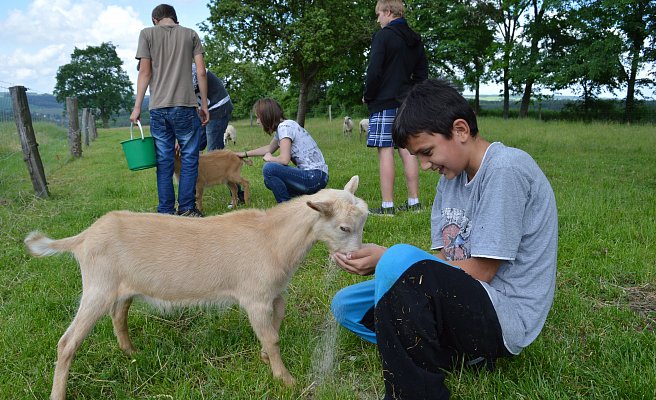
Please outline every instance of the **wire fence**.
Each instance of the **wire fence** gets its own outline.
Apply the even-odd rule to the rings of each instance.
[[[13,113],[12,103],[8,87],[0,86],[0,138],[2,141],[0,144],[0,199],[4,198],[3,194],[6,193],[10,186],[16,184],[16,180],[14,177],[15,172],[13,165],[17,164],[22,156],[22,152]],[[5,82],[0,82],[3,86]]]
[[[34,195],[30,173],[24,161],[26,156],[23,150],[14,113],[10,87],[19,86],[0,81],[0,207],[21,199],[30,200]],[[68,118],[65,114],[63,105],[57,103],[52,95],[29,92],[27,98],[34,131],[45,168],[50,171],[62,165],[68,160],[67,147],[67,140]]]
[[[34,92],[28,89],[27,96],[33,123],[40,122],[48,122],[56,124],[60,126],[67,127],[68,121],[65,112],[65,108],[63,104],[57,103],[55,97],[50,94]],[[13,122],[14,118],[11,98],[9,88],[13,86],[18,86],[0,80],[0,123],[9,122]]]

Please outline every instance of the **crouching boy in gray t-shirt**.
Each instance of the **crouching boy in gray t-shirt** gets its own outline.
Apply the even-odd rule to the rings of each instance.
[[[532,158],[524,151],[489,142],[479,135],[476,118],[467,101],[447,81],[429,80],[414,86],[401,107],[394,124],[394,142],[417,156],[422,169],[435,171],[441,174],[432,211],[432,248],[440,252],[435,256],[410,245],[396,245],[388,249],[374,244],[348,254],[334,254],[335,261],[348,272],[363,275],[375,272],[375,279],[341,289],[333,300],[332,309],[336,320],[365,339],[377,344],[382,360],[387,399],[447,399],[449,395],[443,370],[451,368],[459,360],[472,364],[477,362],[491,368],[496,358],[518,354],[539,335],[553,301],[556,274],[558,221],[554,194],[546,177]]]

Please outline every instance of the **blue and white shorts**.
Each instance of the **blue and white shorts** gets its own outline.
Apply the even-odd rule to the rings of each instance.
[[[397,113],[397,108],[392,109],[387,109],[371,114],[369,118],[369,127],[367,141],[367,147],[395,147],[392,137],[392,126]]]

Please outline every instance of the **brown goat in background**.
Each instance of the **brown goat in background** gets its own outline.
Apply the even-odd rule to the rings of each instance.
[[[218,150],[202,154],[199,158],[198,176],[196,184],[196,207],[202,211],[202,204],[204,188],[220,184],[227,184],[231,192],[231,200],[232,208],[235,209],[238,203],[238,196],[237,183],[242,186],[244,193],[244,203],[249,204],[250,199],[249,182],[241,176],[241,169],[244,163],[252,166],[252,161],[247,158],[241,158],[231,151],[225,150]],[[180,156],[176,154],[174,165],[174,175],[177,182],[179,178],[181,164]]]

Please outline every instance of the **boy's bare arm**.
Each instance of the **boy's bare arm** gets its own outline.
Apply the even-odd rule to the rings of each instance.
[[[146,89],[148,88],[152,74],[152,69],[151,60],[147,58],[141,58],[139,62],[139,69],[137,85],[137,93],[134,106],[133,111],[130,117],[130,122],[136,123],[140,118],[141,108],[145,95]]]
[[[447,260],[441,251],[436,255],[441,259],[452,265],[459,267],[470,275],[475,279],[489,283],[495,276],[501,264],[501,260],[478,257],[473,257],[465,260],[449,261]]]
[[[201,102],[199,116],[200,116],[202,125],[206,125],[209,121],[209,115],[207,95],[207,77],[203,54],[202,53],[195,56],[194,59],[196,66],[198,85],[199,90],[201,98]]]

